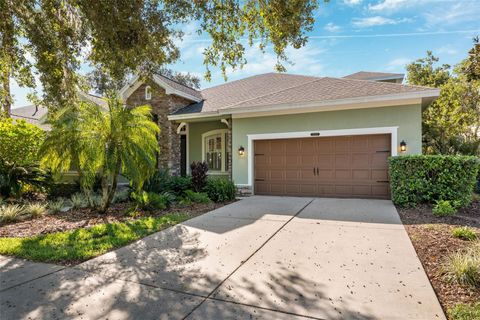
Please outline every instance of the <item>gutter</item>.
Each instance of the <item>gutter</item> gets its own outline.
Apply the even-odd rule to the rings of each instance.
[[[217,116],[266,112],[273,113],[277,111],[280,113],[288,110],[295,111],[295,113],[322,111],[329,107],[337,107],[346,106],[341,110],[350,109],[355,109],[355,105],[360,108],[370,108],[369,103],[381,104],[383,102],[387,103],[395,101],[418,99],[428,98],[434,98],[438,97],[440,93],[440,89],[429,90],[406,93],[361,97],[342,99],[307,102],[264,105],[256,105],[245,107],[231,107],[211,112],[204,112],[175,115],[169,115],[167,120],[178,120],[197,119]],[[366,105],[362,107],[361,105]]]

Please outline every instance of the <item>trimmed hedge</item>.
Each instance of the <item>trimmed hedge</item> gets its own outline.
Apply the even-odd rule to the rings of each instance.
[[[407,155],[389,158],[389,168],[391,184],[391,189],[392,201],[396,204],[403,206],[414,206],[420,203],[433,203],[439,200],[444,200],[457,201],[460,206],[468,205],[472,199],[472,193],[476,184],[476,180],[480,167],[480,158],[472,156],[423,155]]]

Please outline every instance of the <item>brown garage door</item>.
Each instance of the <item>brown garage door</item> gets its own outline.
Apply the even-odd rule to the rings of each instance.
[[[254,144],[254,163],[255,194],[266,195],[314,196],[335,197],[380,198],[386,199],[390,198],[387,159],[391,152],[391,144],[390,135],[372,135],[304,138],[273,140],[257,140]]]

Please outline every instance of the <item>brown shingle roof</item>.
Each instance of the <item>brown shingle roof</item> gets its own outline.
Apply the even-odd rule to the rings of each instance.
[[[168,85],[176,90],[180,91],[197,98],[202,100],[202,96],[201,92],[195,89],[188,86],[182,84],[170,78],[163,75],[156,73],[158,74],[154,74],[159,77]]]
[[[433,92],[431,88],[390,83],[347,79],[343,78],[317,77],[272,73],[267,73],[235,81],[201,91],[205,101],[188,106],[176,112],[175,115],[194,113],[216,112],[217,111],[260,106],[329,101],[354,98],[403,94],[401,93]]]
[[[30,105],[22,107],[18,108],[15,108],[11,110],[10,114],[13,119],[22,119],[30,123],[38,126],[45,130],[49,130],[49,126],[41,124],[40,119],[47,114],[47,108],[42,106],[38,106],[38,108],[34,105]]]
[[[345,79],[367,80],[371,80],[392,79],[402,79],[404,78],[404,74],[399,73],[395,73],[373,72],[361,71],[342,77]]]

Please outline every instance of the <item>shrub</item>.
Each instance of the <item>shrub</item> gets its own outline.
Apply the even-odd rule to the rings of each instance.
[[[71,203],[74,209],[85,208],[89,205],[88,200],[84,194],[80,193],[74,193],[70,198]]]
[[[25,214],[26,214],[34,218],[44,215],[47,211],[47,209],[46,205],[39,203],[31,203],[25,206]]]
[[[222,202],[234,200],[236,192],[236,188],[233,182],[229,180],[220,178],[211,178],[207,180],[207,184],[205,188],[205,191],[210,199],[215,202]]]
[[[450,202],[452,201],[444,200],[438,200],[432,211],[434,215],[439,216],[447,216],[455,214],[457,211],[456,207]]]
[[[464,285],[469,285],[475,287],[480,286],[480,243],[478,243],[464,251],[455,253],[450,256],[447,261],[443,268],[446,276],[448,280],[457,282]]]
[[[480,303],[476,303],[476,304],[469,305],[465,304],[458,304],[456,305],[452,308],[448,309],[448,315],[450,319],[455,320],[465,320],[480,319]]]
[[[452,236],[463,240],[472,241],[477,239],[477,235],[474,229],[470,228],[465,226],[466,227],[458,227],[453,229],[452,232]]]
[[[195,191],[190,190],[186,190],[185,193],[185,198],[186,198],[192,201],[190,202],[199,203],[210,203],[211,201],[209,198],[207,193],[193,192]]]
[[[19,205],[3,205],[0,209],[0,221],[3,222],[15,222],[20,220],[25,217],[24,216],[24,207]]]
[[[193,188],[198,192],[202,191],[206,185],[207,181],[207,177],[208,167],[207,163],[205,161],[201,162],[199,161],[197,162],[195,161],[190,164],[191,171]]]
[[[50,201],[47,205],[48,210],[53,214],[60,212],[65,206],[65,200],[61,198],[58,199],[54,201]]]
[[[129,199],[131,191],[127,188],[126,188],[116,191],[113,199],[113,203],[125,202]]]
[[[40,128],[23,120],[13,119],[6,117],[0,117],[0,163],[11,163],[18,166],[22,166],[33,163],[38,161],[37,155],[46,133]]]
[[[191,177],[187,177],[173,176],[169,175],[167,171],[163,170],[159,170],[154,173],[155,174],[144,183],[143,189],[148,192],[162,193],[165,192],[171,192],[178,196],[183,195],[184,191],[193,188]]]
[[[471,202],[473,191],[480,165],[479,157],[467,156],[421,155],[408,155],[389,158],[389,169],[391,184],[392,199],[394,203],[403,206],[414,206],[421,202],[433,203],[439,200],[448,200],[457,201],[460,207],[467,205]]]
[[[143,191],[132,192],[131,197],[136,203],[139,207],[145,210],[153,210],[157,209],[162,210],[166,208],[168,204],[168,200],[166,196],[163,196],[152,192],[148,192],[141,190]]]
[[[2,162],[0,164],[0,195],[6,197],[16,197],[20,196],[23,188],[30,186],[37,188],[41,190],[48,186],[51,181],[51,175],[40,168],[38,164],[32,164],[21,166],[14,164],[16,163]]]

